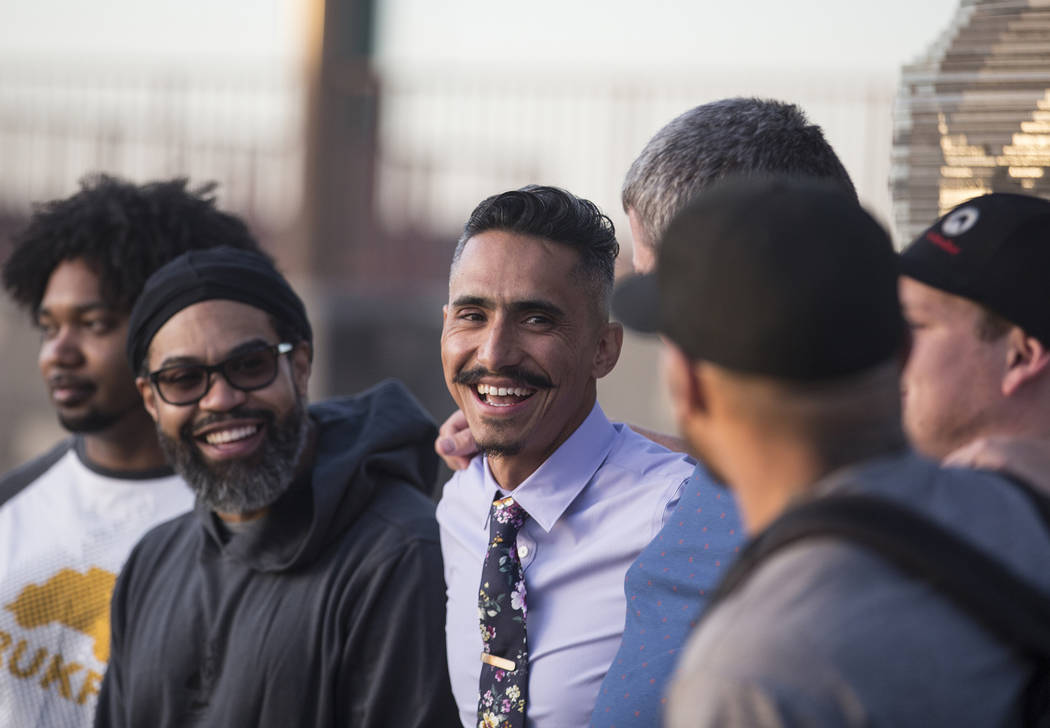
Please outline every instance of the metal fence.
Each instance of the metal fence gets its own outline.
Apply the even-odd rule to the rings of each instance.
[[[381,66],[376,191],[377,219],[388,240],[453,240],[475,203],[494,192],[534,182],[560,185],[591,199],[612,216],[622,234],[628,229],[619,205],[619,185],[630,162],[655,130],[688,107],[726,96],[753,95],[796,101],[822,127],[850,171],[863,201],[885,221],[890,220],[889,171],[895,79],[843,74],[749,73],[719,70],[701,73],[606,73],[579,69],[417,68]],[[303,208],[307,84],[296,69],[273,65],[155,67],[131,63],[83,64],[24,58],[0,58],[0,218],[25,218],[33,202],[69,195],[83,174],[101,169],[140,181],[177,175],[220,182],[220,205],[244,215],[278,252]],[[0,387],[5,416],[0,419],[0,471],[44,448],[57,432],[34,366],[35,342],[24,323],[6,304],[0,307],[0,342],[9,353]],[[653,348],[637,344],[627,347],[617,370],[601,387],[606,410],[650,427],[671,427],[656,376]],[[424,272],[430,287],[445,278],[446,267]],[[436,366],[436,351],[422,366]]]

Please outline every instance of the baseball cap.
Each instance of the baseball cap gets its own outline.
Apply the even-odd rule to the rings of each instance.
[[[707,360],[735,371],[793,380],[822,380],[862,371],[896,356],[907,334],[898,302],[896,256],[886,232],[864,209],[840,191],[823,183],[767,179],[725,182],[700,195],[674,218],[661,241],[656,273],[629,279],[619,286],[614,297],[614,312],[627,326],[641,331],[662,332],[690,358]]]
[[[1050,268],[1050,201],[1027,195],[1003,193],[994,193],[972,199],[956,207],[936,222],[907,247],[900,255],[900,269],[902,274],[932,287],[979,303],[1050,346],[1050,301],[1046,276]]]

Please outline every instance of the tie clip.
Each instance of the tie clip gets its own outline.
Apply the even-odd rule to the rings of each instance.
[[[516,667],[516,662],[484,652],[481,655],[481,660],[482,662],[503,670],[510,672],[514,671]]]

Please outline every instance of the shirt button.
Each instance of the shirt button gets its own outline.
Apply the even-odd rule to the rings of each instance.
[[[528,546],[524,545],[519,545],[517,549],[517,554],[519,559],[523,559],[527,557],[529,552]]]

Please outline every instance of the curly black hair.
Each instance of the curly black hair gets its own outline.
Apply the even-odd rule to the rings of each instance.
[[[106,174],[94,174],[80,180],[80,191],[70,197],[37,205],[27,227],[14,237],[14,250],[3,265],[3,285],[15,302],[35,314],[54,268],[64,261],[82,259],[98,273],[102,300],[116,311],[129,311],[148,277],[159,267],[186,251],[224,245],[263,252],[243,221],[214,207],[214,182],[187,190],[187,179],[180,178],[137,185]]]

